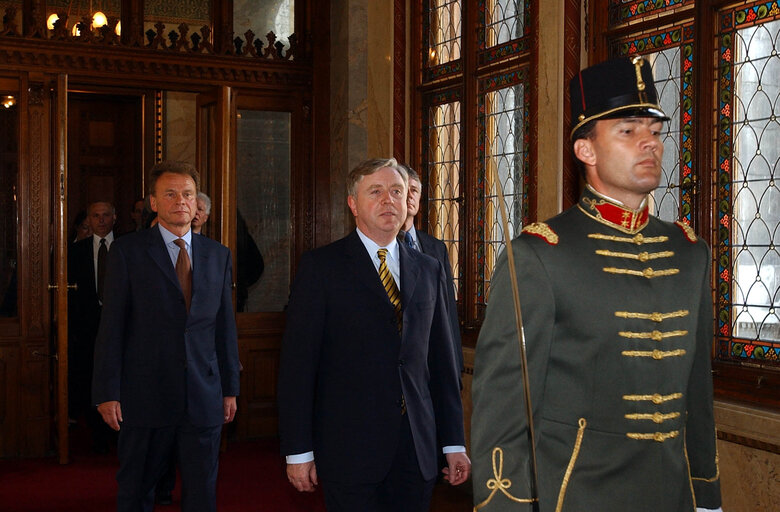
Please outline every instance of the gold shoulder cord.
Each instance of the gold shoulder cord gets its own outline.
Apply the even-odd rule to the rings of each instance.
[[[486,506],[493,498],[498,491],[501,491],[506,497],[515,502],[520,503],[532,503],[538,501],[534,498],[528,499],[518,498],[511,495],[507,490],[512,486],[512,482],[507,478],[503,478],[503,450],[499,447],[495,447],[492,452],[492,458],[493,478],[488,479],[485,486],[491,491],[490,495],[482,502],[474,506],[473,510],[476,511]]]

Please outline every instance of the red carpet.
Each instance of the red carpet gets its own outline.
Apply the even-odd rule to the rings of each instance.
[[[0,460],[0,512],[111,512],[115,510],[116,483],[115,474],[118,466],[116,455],[82,455],[75,457],[72,464],[61,466],[53,459]],[[219,512],[325,512],[320,492],[309,494],[298,493],[287,481],[276,440],[231,443],[221,457],[217,492]],[[156,507],[156,512],[180,512],[179,497],[180,486],[177,482],[173,505]]]

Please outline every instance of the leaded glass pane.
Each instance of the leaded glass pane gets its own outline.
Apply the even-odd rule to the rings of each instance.
[[[461,102],[452,102],[430,107],[429,116],[428,195],[428,216],[430,233],[444,242],[448,250],[457,294],[460,287],[460,265],[459,251],[460,245],[461,189],[461,119]]]
[[[663,134],[664,154],[662,162],[662,174],[659,186],[652,194],[652,205],[651,212],[655,215],[664,220],[672,222],[679,220],[681,199],[680,194],[680,141],[682,137],[680,132],[681,120],[681,84],[680,45],[659,51],[644,56],[652,66],[660,104],[662,109],[671,120],[664,125]]]
[[[493,0],[488,2],[485,22],[487,33],[487,46],[493,46],[505,43],[512,40],[521,38],[524,34],[523,17],[526,3],[522,0]]]
[[[735,34],[733,118],[734,147],[733,151],[732,214],[733,267],[732,284],[734,299],[732,306],[733,336],[753,340],[780,341],[780,317],[776,308],[780,305],[780,255],[776,246],[780,236],[780,193],[776,181],[780,159],[780,124],[777,117],[780,112],[780,20],[738,30]]]
[[[503,195],[507,211],[510,240],[522,230],[523,212],[523,179],[525,155],[524,136],[524,86],[519,84],[487,93],[485,100],[486,111],[485,194],[485,222],[484,226],[485,262],[485,285],[486,291],[498,257],[505,245],[505,240],[499,204],[500,195]]]
[[[428,13],[429,30],[428,39],[429,52],[428,59],[428,67],[450,62],[459,59],[461,55],[461,0],[430,0],[430,7]]]

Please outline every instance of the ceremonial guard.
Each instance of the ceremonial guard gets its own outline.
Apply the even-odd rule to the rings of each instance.
[[[572,147],[588,183],[577,205],[544,223],[530,224],[512,243],[524,330],[517,331],[506,251],[500,258],[492,280],[486,316],[477,344],[473,386],[472,449],[475,511],[687,512],[720,508],[721,498],[712,405],[711,352],[713,325],[709,248],[686,224],[664,222],[649,214],[648,194],[659,185],[663,148],[660,129],[668,119],[659,107],[650,65],[640,57],[616,59],[585,69],[571,81]],[[522,360],[525,351],[529,393],[525,394]]]

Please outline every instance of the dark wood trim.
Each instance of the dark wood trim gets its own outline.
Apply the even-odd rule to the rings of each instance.
[[[394,36],[393,59],[393,142],[392,155],[400,162],[407,162],[406,145],[406,85],[407,81],[406,38],[406,0],[394,0]]]
[[[568,87],[570,80],[577,75],[580,69],[581,37],[581,0],[566,0],[564,22],[564,42],[563,73],[564,87]],[[569,94],[565,93],[563,103],[563,139],[562,202],[563,211],[577,203],[580,190],[580,173],[574,161],[574,157],[570,148],[569,135],[571,123],[571,111]]]
[[[741,445],[758,450],[779,454],[780,454],[780,448],[777,444],[769,443],[751,438],[719,430],[717,432],[717,438],[720,440]]]
[[[68,73],[72,82],[107,82],[122,83],[129,87],[148,88],[170,88],[177,83],[182,89],[221,85],[264,88],[311,87],[311,68],[308,64],[279,60],[251,60],[240,57],[169,52],[163,52],[146,48],[129,49],[116,46],[88,45],[76,42],[54,42],[36,39],[0,37],[0,69],[37,71],[43,69],[52,73]]]
[[[211,3],[211,12],[213,43],[216,54],[232,55],[234,52],[234,47],[232,42],[233,36],[233,0],[213,0]]]
[[[121,38],[122,44],[133,47],[140,47],[144,45],[144,8],[145,0],[121,0]]]
[[[312,171],[314,196],[314,218],[312,224],[313,235],[300,250],[322,246],[331,241],[331,198],[330,194],[331,168],[330,146],[331,138],[331,75],[330,71],[331,55],[331,45],[330,30],[313,30],[313,24],[330,27],[330,0],[318,0],[312,8],[312,14],[308,19],[309,27],[305,32],[313,35],[313,44],[311,50],[313,69],[312,78],[313,82],[312,93],[304,103],[304,121],[309,132],[305,135],[311,142],[311,160],[307,164]],[[296,252],[292,261],[294,267],[302,252]]]
[[[729,363],[721,361],[713,361],[713,381],[716,398],[729,400],[744,404],[752,404],[780,412],[780,369],[755,368],[739,363]]]

